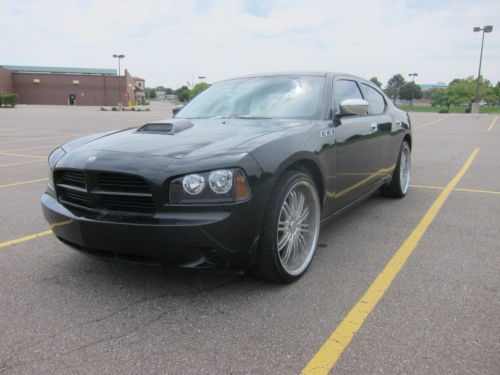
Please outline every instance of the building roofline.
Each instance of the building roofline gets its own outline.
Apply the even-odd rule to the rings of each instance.
[[[14,73],[48,73],[77,74],[102,75],[117,76],[115,69],[85,68],[65,67],[52,67],[32,66],[10,65],[0,65],[4,68]]]

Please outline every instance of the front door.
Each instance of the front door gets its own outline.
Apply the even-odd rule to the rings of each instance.
[[[76,94],[69,94],[68,103],[70,105],[76,105]]]
[[[336,158],[337,168],[334,209],[339,210],[365,195],[380,178],[380,158],[381,146],[377,119],[370,115],[335,116],[336,133]],[[339,104],[346,99],[364,99],[358,83],[351,79],[336,79],[334,83],[334,104],[335,112],[339,113]]]

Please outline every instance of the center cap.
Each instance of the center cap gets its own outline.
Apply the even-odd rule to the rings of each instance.
[[[290,225],[290,229],[291,233],[295,233],[297,230],[297,223],[296,221],[292,221]]]

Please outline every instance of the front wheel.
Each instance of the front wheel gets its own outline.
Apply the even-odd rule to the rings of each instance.
[[[292,282],[298,279],[307,271],[315,252],[319,236],[321,211],[318,191],[311,177],[306,172],[290,171],[284,174],[277,184],[270,198],[269,209],[265,216],[258,256],[254,269],[256,276],[270,280],[288,282]]]
[[[382,193],[387,196],[398,198],[401,198],[405,196],[408,190],[410,181],[411,157],[411,152],[410,147],[407,141],[404,141],[401,146],[397,164],[393,174],[391,183],[389,185],[382,188]]]

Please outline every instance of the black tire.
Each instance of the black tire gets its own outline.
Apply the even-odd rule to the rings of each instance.
[[[405,190],[401,181],[401,173],[400,175],[401,167],[401,161],[403,152],[408,151],[408,155],[411,155],[411,149],[407,141],[403,141],[402,145],[401,145],[397,164],[393,174],[391,182],[387,186],[382,187],[381,191],[384,196],[396,198],[403,198],[407,194],[408,186]]]
[[[289,283],[296,281],[306,272],[310,265],[314,256],[316,249],[317,237],[319,237],[319,222],[321,206],[318,193],[317,188],[312,178],[306,171],[291,170],[284,173],[275,186],[269,200],[268,209],[265,215],[259,244],[259,248],[256,261],[251,271],[254,276],[260,279],[271,281]],[[310,259],[304,269],[299,274],[291,274],[282,266],[278,249],[278,224],[280,217],[282,206],[289,192],[300,183],[311,184],[307,187],[312,187],[318,203],[318,225],[316,241],[314,244]]]

